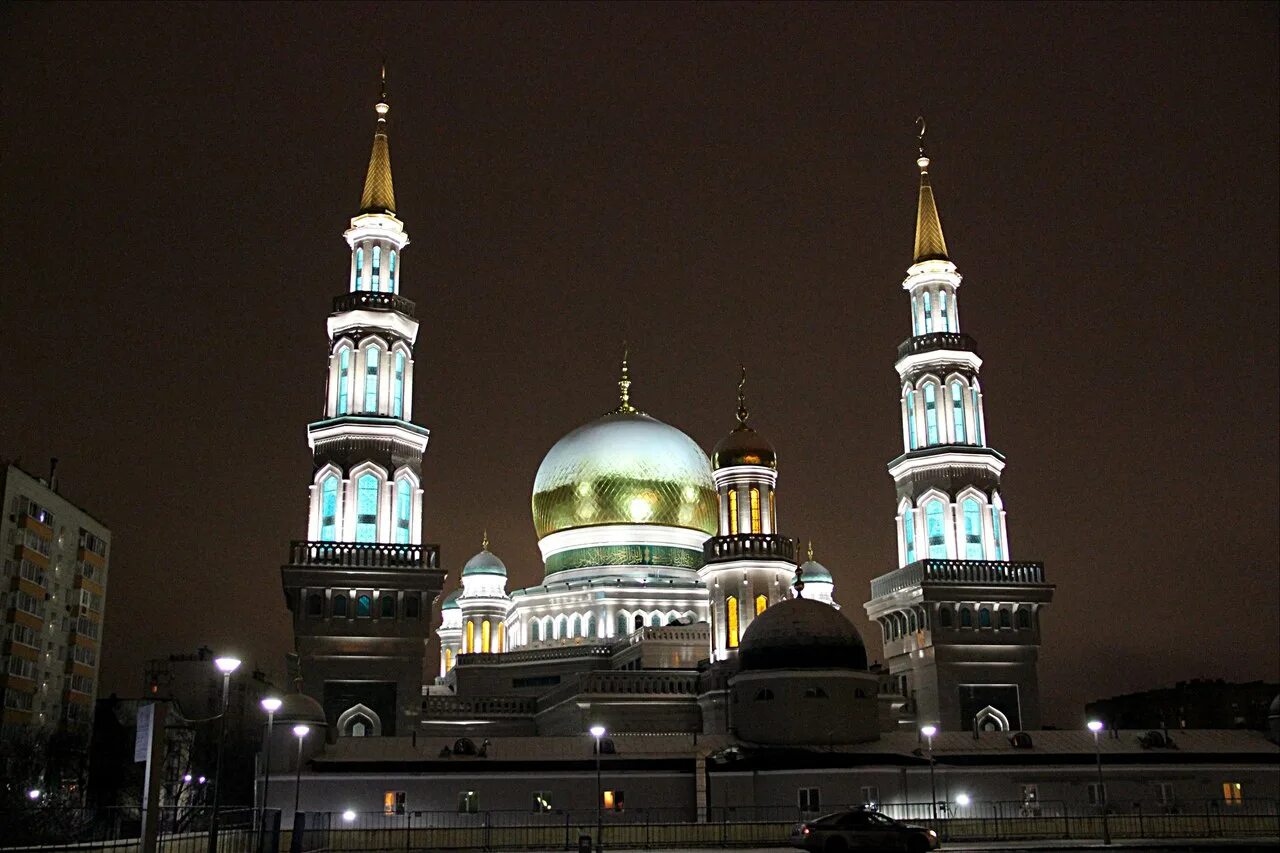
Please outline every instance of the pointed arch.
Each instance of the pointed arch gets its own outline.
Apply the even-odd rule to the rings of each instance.
[[[619,638],[624,637],[631,633],[630,620],[629,614],[624,610],[618,610],[615,615],[615,637]]]
[[[988,705],[975,714],[974,722],[975,728],[979,731],[1010,731],[1010,722],[1007,716],[995,707]]]
[[[338,716],[337,725],[339,736],[380,736],[382,732],[382,725],[379,715],[372,709],[361,703],[357,703],[344,711]],[[360,732],[352,731],[355,727],[363,724],[366,728]]]
[[[946,528],[946,518],[948,503],[944,498],[935,494],[921,501],[924,509],[925,530],[927,555],[930,559],[948,559]]]

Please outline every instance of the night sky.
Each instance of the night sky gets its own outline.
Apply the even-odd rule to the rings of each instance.
[[[304,424],[321,416],[330,300],[347,289],[348,252],[340,235],[356,212],[372,137],[379,62],[389,60],[392,159],[399,213],[414,241],[404,256],[403,293],[418,304],[415,418],[433,431],[424,466],[426,541],[440,543],[452,586],[486,526],[517,587],[543,576],[528,506],[537,463],[560,435],[614,407],[621,341],[631,342],[634,403],[711,447],[733,426],[738,362],[747,363],[752,423],[778,447],[781,532],[812,541],[876,658],[880,641],[862,614],[871,577],[895,568],[894,488],[884,466],[901,451],[894,350],[911,328],[901,284],[912,248],[917,180],[913,119],[927,116],[932,175],[949,249],[965,280],[959,294],[962,329],[978,339],[990,442],[1009,459],[1004,487],[1013,557],[1042,560],[1058,594],[1046,617],[1040,672],[1046,722],[1077,726],[1086,700],[1195,677],[1280,678],[1277,491],[1278,34],[1276,5],[425,5],[382,5],[7,5],[0,62],[4,370],[0,371],[0,453],[41,474],[57,455],[65,494],[95,511],[114,531],[101,692],[138,693],[144,658],[210,646],[236,650],[279,675],[292,638],[278,575],[290,539],[304,538],[311,464]]]

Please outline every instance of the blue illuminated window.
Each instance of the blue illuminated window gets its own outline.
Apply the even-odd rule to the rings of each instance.
[[[971,610],[967,607],[962,607],[960,613],[960,625],[965,628],[972,627],[972,615]]]
[[[361,594],[356,599],[355,615],[359,618],[367,618],[371,616],[371,597],[366,594]]]
[[[966,434],[964,408],[964,399],[962,383],[955,379],[951,385],[951,393],[953,420],[954,443],[966,443]]]
[[[903,515],[904,544],[905,548],[905,564],[916,562],[915,531],[914,512],[908,508]]]
[[[350,377],[350,363],[351,349],[344,347],[340,350],[339,357],[337,415],[343,415],[348,413],[349,403]]]
[[[594,638],[596,633],[596,628],[594,615],[590,614],[584,617],[582,625],[582,636],[586,638]]]
[[[924,329],[926,334],[933,332],[933,323],[931,299],[931,295],[927,290],[923,294]]]
[[[925,509],[928,552],[929,559],[947,559],[947,554],[944,529],[944,507],[942,501],[938,499],[934,499],[927,504]]]
[[[398,283],[396,279],[397,252],[391,249],[389,259],[388,292],[398,292]]]
[[[363,248],[357,248],[355,252],[355,291],[362,290],[362,285],[364,258]]]
[[[1000,511],[996,506],[992,505],[991,510],[993,533],[993,541],[996,560],[1005,560],[1004,547],[1000,518]]]
[[[972,408],[974,421],[974,443],[981,445],[986,443],[983,431],[980,404],[978,388],[970,388]]]
[[[985,558],[982,542],[982,522],[980,505],[974,498],[968,498],[963,503],[963,515],[965,538],[965,559],[980,560]]]
[[[392,388],[392,417],[403,417],[403,406],[406,360],[404,352],[395,352],[394,369]]]
[[[934,383],[930,382],[924,385],[923,390],[925,406],[926,430],[926,445],[932,446],[939,443],[938,417],[937,406],[937,388]]]
[[[940,291],[938,295],[939,299],[939,304],[941,315],[941,327],[943,332],[950,331],[950,325],[948,307],[948,294],[944,291]]]
[[[357,501],[356,542],[377,542],[377,520],[379,496],[379,479],[370,472],[361,476],[357,482]]]
[[[909,447],[912,450],[916,449],[918,445],[914,391],[907,391],[906,398],[908,427]]]
[[[396,542],[402,544],[409,544],[412,512],[413,489],[409,480],[401,478],[397,483],[396,504]]]
[[[984,607],[979,610],[979,628],[989,628],[992,626],[991,617],[991,612],[989,608]]]
[[[541,639],[541,628],[540,624],[537,620],[533,620],[530,624],[530,638],[531,642],[539,642]]]
[[[376,412],[378,407],[378,377],[380,357],[380,349],[374,345],[365,349],[365,361],[366,369],[364,410],[368,412]]]
[[[372,249],[372,259],[371,282],[370,289],[375,292],[380,290],[380,286],[381,246],[375,245]]]
[[[324,480],[321,487],[321,509],[320,540],[325,541],[337,541],[336,524],[336,516],[338,481],[337,476],[331,475]]]
[[[911,299],[912,323],[912,331],[913,335],[920,335],[920,324],[918,312],[918,299],[913,295]]]

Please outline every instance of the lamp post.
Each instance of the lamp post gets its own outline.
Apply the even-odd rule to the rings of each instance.
[[[1104,845],[1110,845],[1111,842],[1108,819],[1100,749],[1100,733],[1104,726],[1102,722],[1097,720],[1090,720],[1087,724],[1088,729],[1092,732],[1094,738],[1097,773],[1097,797],[1102,814],[1103,840]]]
[[[596,846],[597,853],[601,850],[602,832],[602,796],[601,773],[601,739],[606,733],[606,729],[603,725],[595,724],[589,730],[590,734],[595,738],[596,777],[597,789],[596,803],[597,819]]]
[[[259,815],[259,825],[260,829],[259,848],[263,843],[263,837],[261,833],[265,818],[265,811],[268,806],[268,796],[270,776],[270,754],[272,738],[274,715],[283,704],[281,699],[274,697],[268,697],[261,700],[260,705],[268,714],[268,721],[266,739],[266,744],[264,752],[264,776],[262,800],[262,805]]]
[[[937,727],[933,725],[926,725],[921,728],[921,734],[926,738],[928,747],[931,800],[932,818],[935,822],[937,819],[937,803],[935,777],[935,764],[933,750],[933,739],[937,732]]]
[[[229,688],[231,676],[241,665],[240,659],[228,656],[224,656],[214,659],[215,666],[223,675],[222,707],[218,740],[216,768],[214,783],[214,796],[208,841],[208,853],[217,853],[217,838],[220,803],[223,786],[223,760],[229,701]]]
[[[310,731],[310,726],[298,724],[293,727],[293,734],[298,738],[297,763],[295,785],[295,807],[294,811],[295,819],[299,809],[300,801],[300,784],[302,764],[302,752],[304,739]]]

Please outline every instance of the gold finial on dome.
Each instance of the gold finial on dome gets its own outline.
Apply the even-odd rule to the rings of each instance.
[[[621,373],[618,382],[620,404],[613,414],[633,414],[640,413],[638,409],[631,405],[629,391],[631,384],[628,361],[629,355],[629,347],[624,343],[624,352],[621,364]]]
[[[739,424],[745,426],[749,417],[749,413],[745,401],[745,390],[746,374],[745,365],[740,365],[741,374],[738,386],[738,404],[737,417]]]
[[[924,151],[924,137],[927,125],[922,115],[916,119],[918,146],[918,154],[917,165],[920,171],[920,182],[918,210],[913,257],[913,263],[931,260],[949,260],[938,212],[928,175],[929,160]]]
[[[802,598],[803,589],[805,584],[803,579],[804,571],[797,555],[796,566],[795,579],[793,583],[793,588],[795,589],[797,598]],[[797,553],[799,550],[799,540],[795,541]]]
[[[811,562],[814,560],[814,552],[812,540],[809,540],[808,544],[807,553],[807,560]]]
[[[482,551],[489,551],[490,546],[490,542],[486,528],[483,533],[482,544]]]

